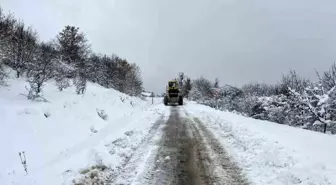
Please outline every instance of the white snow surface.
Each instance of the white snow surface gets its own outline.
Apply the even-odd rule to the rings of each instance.
[[[141,92],[141,94],[145,97],[151,97],[152,93],[150,92]]]
[[[331,185],[336,184],[336,151],[335,147],[336,140],[335,136],[325,134],[265,121],[257,120],[230,113],[217,110],[196,103],[188,102],[185,108],[192,116],[198,117],[217,138],[228,151],[231,156],[237,163],[253,184],[260,185],[292,185],[296,184],[305,185]]]
[[[105,165],[111,169],[115,169],[122,164],[125,159],[134,153],[134,148],[143,146],[126,167],[127,172],[125,176],[121,175],[117,180],[127,180],[132,181],[141,177],[146,172],[148,157],[152,156],[150,152],[154,146],[142,142],[148,135],[150,129],[158,119],[167,120],[169,115],[169,107],[162,106],[162,98],[154,98],[154,105],[151,100],[146,101],[126,95],[111,89],[106,89],[96,84],[89,83],[85,95],[77,95],[73,86],[60,93],[52,82],[48,82],[44,88],[44,94],[45,102],[29,101],[25,96],[27,83],[22,79],[13,79],[8,82],[8,87],[0,86],[0,185],[67,185],[73,184],[74,179],[78,180],[83,179],[82,171],[96,165]],[[336,184],[336,150],[334,146],[336,142],[336,137],[334,136],[245,117],[232,113],[216,110],[193,102],[185,101],[184,109],[191,115],[200,119],[222,144],[251,182],[256,185],[329,185]],[[24,150],[26,154],[28,175],[24,170],[18,154]],[[105,121],[97,113],[103,111],[108,117]],[[136,176],[132,173],[132,169],[140,170]],[[154,142],[159,138],[160,132],[150,142]],[[103,176],[110,173],[98,173]],[[170,156],[166,156],[165,160],[169,160]]]
[[[8,87],[0,86],[0,185],[18,184],[22,185],[71,184],[74,178],[80,176],[80,170],[99,164],[103,164],[109,167],[117,166],[130,151],[134,147],[138,144],[165,109],[160,100],[155,100],[154,106],[151,101],[144,101],[138,98],[128,96],[112,89],[107,89],[95,84],[89,83],[85,95],[77,95],[73,86],[61,92],[49,81],[43,89],[45,102],[30,101],[26,97],[27,92],[25,88],[27,84],[24,79],[10,79]],[[19,153],[23,151],[26,155],[28,174],[26,174],[20,160]],[[98,115],[97,110],[103,110],[108,115],[108,119],[104,120]],[[114,149],[111,145],[112,141],[122,145],[121,149]]]

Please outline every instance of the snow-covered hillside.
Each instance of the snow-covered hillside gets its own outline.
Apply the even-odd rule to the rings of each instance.
[[[127,155],[128,150],[120,151],[119,155],[112,155],[112,149],[106,146],[114,140],[127,136],[132,139],[140,142],[150,127],[160,115],[159,113],[163,106],[131,97],[111,89],[106,89],[96,84],[89,83],[85,95],[77,95],[74,88],[70,87],[61,92],[49,81],[43,89],[45,101],[38,102],[27,100],[26,96],[27,92],[25,88],[26,83],[24,79],[16,79],[12,78],[8,80],[9,87],[0,86],[0,184],[61,184],[65,181],[70,183],[73,178],[79,174],[79,170],[96,164],[115,165]],[[25,151],[28,174],[26,174],[20,160],[19,152]],[[130,142],[128,148],[132,147]]]

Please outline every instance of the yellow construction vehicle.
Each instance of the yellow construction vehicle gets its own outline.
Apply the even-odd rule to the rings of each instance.
[[[177,80],[171,80],[169,81],[168,82],[168,86],[166,88],[166,93],[163,101],[165,105],[174,104],[183,105],[183,97],[180,90],[179,85]]]

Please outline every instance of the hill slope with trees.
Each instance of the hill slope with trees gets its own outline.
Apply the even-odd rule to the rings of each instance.
[[[0,8],[0,83],[5,84],[7,75],[4,69],[6,65],[16,71],[16,78],[25,77],[29,83],[28,92],[28,99],[35,99],[42,96],[44,82],[52,79],[56,81],[57,86],[60,91],[70,86],[69,80],[73,80],[77,94],[84,94],[86,89],[87,81],[93,82],[108,88],[113,88],[121,92],[134,96],[139,96],[143,89],[143,84],[139,67],[134,63],[132,63],[114,54],[109,55],[96,53],[92,51],[91,46],[84,33],[77,27],[68,25],[64,27],[54,39],[49,41],[42,41],[39,39],[38,32],[27,26],[21,21],[16,19],[12,14],[6,14]]]

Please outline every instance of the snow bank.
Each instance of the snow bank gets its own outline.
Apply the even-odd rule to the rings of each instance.
[[[237,162],[253,183],[263,185],[270,184],[274,185],[305,184],[309,185],[316,184],[323,185],[336,184],[336,150],[333,146],[336,144],[336,137],[334,136],[278,124],[270,122],[252,119],[227,112],[218,111],[208,107],[189,102],[186,106],[186,110],[193,115],[201,119],[202,122],[206,124],[209,129],[215,133],[218,138],[229,151],[232,156]]]
[[[13,79],[8,82],[9,87],[0,86],[0,184],[60,184],[67,179],[64,175],[69,175],[67,172],[78,173],[78,169],[95,163],[101,159],[111,165],[115,161],[109,161],[108,151],[102,144],[123,136],[125,132],[135,129],[139,131],[137,139],[142,137],[153,123],[158,118],[163,107],[157,104],[131,97],[111,89],[106,89],[96,84],[89,83],[85,95],[77,95],[73,86],[60,93],[52,83],[47,83],[43,89],[44,93],[45,102],[36,102],[27,100],[25,85],[29,85],[22,79]],[[25,151],[27,162],[28,176],[25,172],[20,160],[19,152]],[[99,152],[106,152],[100,156]],[[70,177],[74,175],[70,173]]]
[[[141,92],[142,96],[147,97],[151,97],[152,93],[150,92]]]

